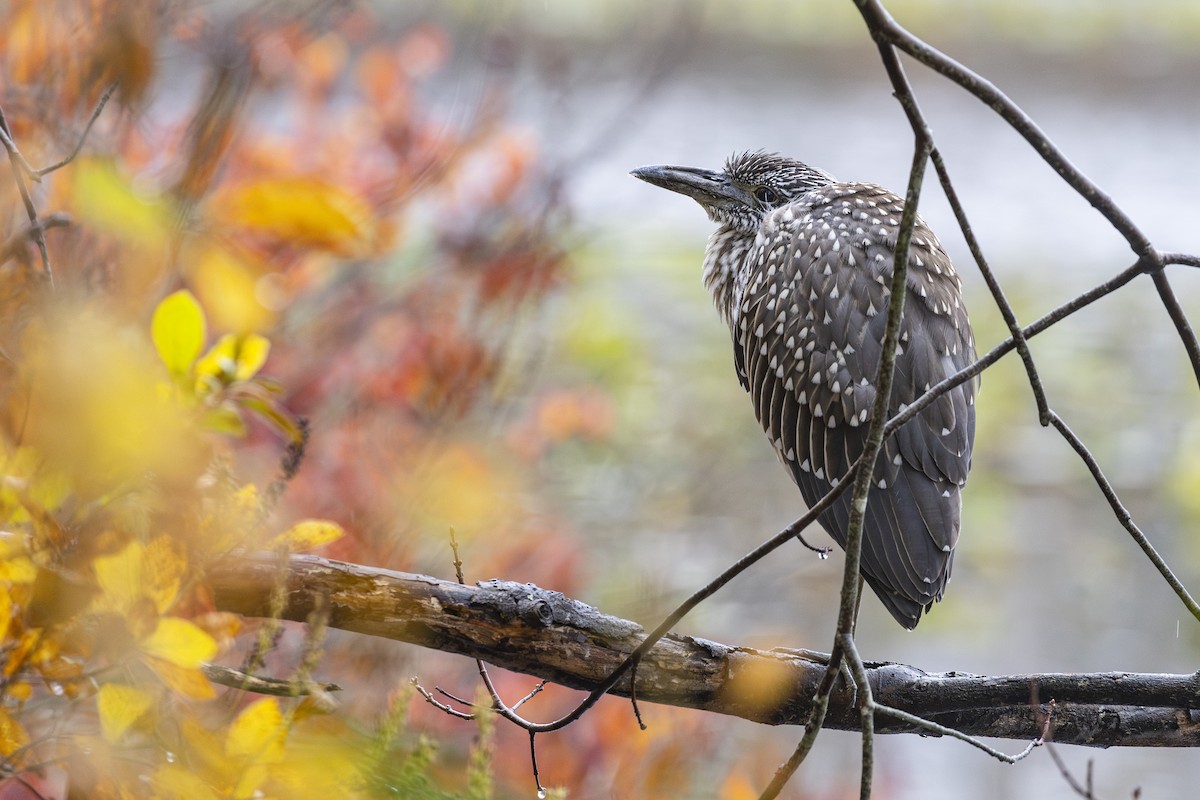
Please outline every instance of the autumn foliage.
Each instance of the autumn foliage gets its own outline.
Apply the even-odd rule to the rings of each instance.
[[[367,10],[326,10],[290,18],[275,10],[223,16],[207,3],[15,0],[0,16],[0,105],[15,154],[0,180],[0,635],[0,793],[5,797],[408,797],[491,796],[490,723],[464,726],[476,752],[450,775],[437,766],[432,744],[412,730],[406,680],[352,673],[353,658],[332,659],[339,682],[362,680],[373,701],[341,711],[314,679],[325,649],[320,618],[298,632],[216,611],[205,588],[206,575],[243,550],[293,552],[318,548],[354,560],[412,569],[453,522],[466,542],[485,529],[501,538],[475,549],[481,563],[515,562],[538,529],[520,503],[494,501],[519,493],[521,474],[500,464],[536,458],[545,438],[586,434],[575,395],[558,387],[512,422],[512,435],[480,436],[488,411],[512,392],[508,353],[521,320],[567,281],[567,263],[555,240],[564,220],[547,215],[552,184],[533,167],[533,143],[503,123],[502,103],[485,99],[469,122],[451,126],[420,98],[451,51],[447,34],[429,24],[392,31]],[[298,696],[274,698],[212,684],[205,669],[216,662],[276,678]],[[69,156],[82,140],[79,156],[49,172],[31,172]],[[85,138],[89,114],[107,101]]]

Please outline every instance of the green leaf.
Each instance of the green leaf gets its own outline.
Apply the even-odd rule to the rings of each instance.
[[[235,409],[224,406],[218,406],[206,413],[203,419],[203,423],[206,429],[214,432],[227,434],[238,437],[246,436],[246,428],[244,420]]]
[[[238,402],[246,408],[260,416],[269,424],[293,442],[300,442],[303,437],[298,424],[288,413],[269,401],[261,398],[250,396],[243,396],[238,398]]]
[[[165,298],[155,309],[152,322],[152,337],[158,354],[171,373],[178,376],[189,374],[192,366],[202,349],[205,337],[205,321],[203,312],[194,296],[186,290],[180,290]]]

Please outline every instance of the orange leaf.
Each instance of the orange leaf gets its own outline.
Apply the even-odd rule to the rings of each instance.
[[[28,736],[23,728],[9,713],[6,709],[0,707],[0,755],[8,756],[28,744]]]
[[[212,246],[206,248],[189,262],[188,279],[202,301],[215,327],[240,333],[265,329],[272,324],[275,313],[273,308],[266,304],[260,289],[263,279],[252,263],[232,249]]]
[[[294,245],[322,248],[344,255],[351,255],[364,249],[373,237],[370,208],[361,200],[342,188],[314,178],[287,177],[265,179],[240,186],[225,193],[216,205],[219,215],[229,224],[272,236]]]
[[[284,546],[291,551],[302,551],[314,549],[337,540],[344,536],[345,532],[340,525],[332,521],[315,519],[309,519],[297,523],[276,538],[274,542],[275,547]]]
[[[143,579],[142,592],[152,600],[158,613],[165,613],[174,603],[178,595],[183,576],[189,571],[189,566],[177,544],[169,536],[161,536],[151,541],[145,548],[143,560]]]
[[[0,588],[0,642],[3,642],[7,638],[9,629],[13,620],[14,605],[12,599],[11,591],[8,587]]]

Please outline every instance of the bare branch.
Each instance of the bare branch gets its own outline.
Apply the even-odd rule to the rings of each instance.
[[[880,704],[875,704],[875,711],[909,723],[928,732],[961,740],[981,750],[996,759],[1009,764],[1015,763],[1027,757],[1033,749],[1043,744],[1045,739],[1052,715],[1047,713],[1041,734],[1029,743],[1025,749],[1014,755],[1009,755],[985,744],[976,737],[966,735],[959,731],[921,718],[903,711]]]
[[[335,683],[317,683],[307,680],[301,681],[269,677],[255,676],[234,668],[222,665],[207,664],[202,666],[202,670],[207,678],[214,683],[232,688],[259,694],[284,697],[295,697],[309,695],[321,692],[332,692],[339,691],[343,688]]]
[[[0,246],[0,264],[23,253],[27,242],[36,238],[37,234],[53,228],[66,227],[72,224],[72,220],[69,215],[62,213],[57,213],[41,219],[35,223],[31,222],[7,238]]]
[[[595,690],[648,637],[638,624],[611,616],[561,594],[530,585],[491,580],[472,587],[427,576],[371,568],[308,556],[293,556],[286,562],[283,619],[305,622],[318,596],[328,597],[329,626],[389,638],[488,661],[494,665],[585,691]],[[955,673],[932,674],[901,664],[867,663],[868,685],[878,702],[969,735],[1029,740],[1039,735],[1041,721],[1030,707],[1030,686],[1041,696],[1056,698],[1055,741],[1093,746],[1200,746],[1200,676],[1123,673],[986,677]],[[645,652],[637,669],[637,694],[643,701],[696,708],[772,725],[809,723],[814,697],[828,674],[824,663],[801,654],[738,647],[671,633]],[[280,562],[273,553],[230,559],[209,575],[217,607],[249,616],[271,615]],[[860,716],[849,688],[831,692],[824,728],[860,730]],[[876,720],[876,733],[927,732],[905,721],[881,717]],[[764,701],[763,680],[784,689]],[[629,697],[630,683],[622,679],[610,693]]]
[[[1165,271],[1159,270],[1151,275],[1157,291],[1183,343],[1198,384],[1200,386],[1200,344],[1167,278]]]
[[[1068,442],[1084,462],[1101,490],[1121,525],[1126,528],[1135,541],[1194,617],[1200,621],[1200,607],[1195,600],[1133,520],[1131,514],[1121,501],[1115,490],[1104,474],[1095,458],[1081,440],[1055,412],[1051,411],[1051,423]]]
[[[83,131],[80,135],[74,148],[70,154],[54,164],[34,171],[31,176],[36,180],[40,180],[44,176],[60,169],[72,162],[79,154],[87,140],[94,125],[118,86],[115,81],[106,87],[93,110]]]
[[[12,138],[11,131],[2,109],[0,109],[0,131],[3,135],[3,142],[7,150],[13,174],[29,223],[29,228],[32,233],[41,258],[46,279],[51,287],[54,283],[53,272],[43,230],[38,217],[38,210],[33,201],[27,181],[28,171],[32,168],[19,152]]]
[[[1133,221],[1112,199],[1074,165],[1027,114],[990,81],[915,36],[897,23],[878,0],[855,0],[875,38],[894,45],[926,66],[951,80],[987,105],[1023,137],[1063,180],[1100,212],[1125,239],[1138,257],[1155,255],[1155,251],[1149,239]]]

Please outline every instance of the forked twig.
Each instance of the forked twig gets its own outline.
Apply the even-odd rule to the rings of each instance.
[[[27,180],[40,183],[43,177],[67,165],[77,157],[88,137],[94,125],[118,85],[114,82],[104,90],[72,152],[65,158],[47,167],[36,169],[29,164],[17,147],[2,109],[0,109],[0,141],[7,151],[15,180],[29,223],[27,234],[32,236],[38,249],[46,279],[50,286],[54,286],[54,275],[44,233],[46,229],[57,226],[41,222]]]

